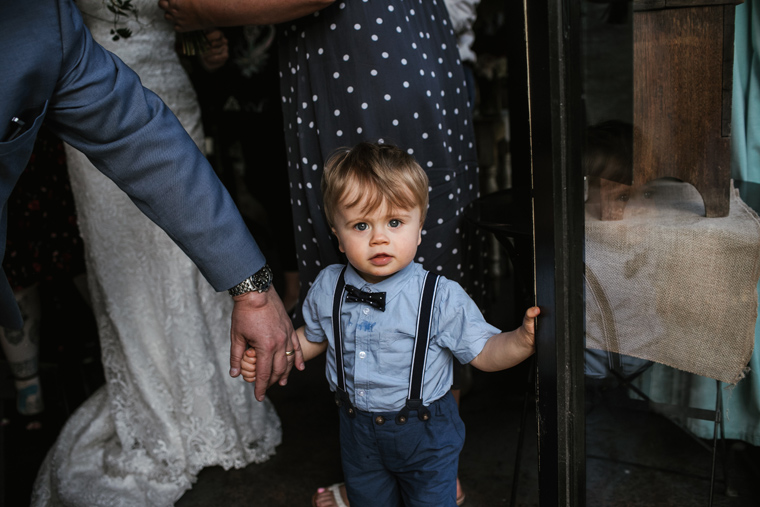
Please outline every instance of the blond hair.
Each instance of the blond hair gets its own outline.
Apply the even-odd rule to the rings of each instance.
[[[352,148],[340,148],[326,162],[321,184],[325,214],[329,223],[333,226],[338,206],[342,205],[348,208],[364,203],[362,211],[379,208],[386,201],[392,209],[412,209],[419,206],[421,213],[421,224],[424,220],[428,205],[428,177],[413,157],[394,145],[363,142]]]

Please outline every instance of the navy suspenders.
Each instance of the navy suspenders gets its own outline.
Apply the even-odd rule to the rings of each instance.
[[[338,406],[345,404],[351,417],[355,417],[355,412],[345,386],[345,374],[343,362],[343,347],[341,325],[341,310],[344,299],[345,285],[344,275],[346,268],[344,266],[337,280],[332,311],[332,321],[335,350],[335,359],[337,378],[337,391],[335,395],[335,401]]]
[[[397,424],[405,424],[411,411],[416,410],[419,418],[424,421],[430,419],[430,412],[423,404],[422,397],[424,374],[431,333],[433,306],[439,278],[440,277],[426,271],[423,290],[420,299],[417,320],[417,326],[410,375],[408,395],[405,405],[396,417]],[[337,406],[345,404],[349,415],[355,418],[355,410],[346,391],[343,357],[343,345],[340,316],[345,293],[344,267],[337,280],[333,305],[332,321],[335,346],[335,359],[337,378],[337,390],[335,398]]]

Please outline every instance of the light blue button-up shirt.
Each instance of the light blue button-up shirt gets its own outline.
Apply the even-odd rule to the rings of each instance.
[[[345,274],[345,282],[366,291],[386,292],[386,308],[384,312],[365,304],[344,302],[341,313],[346,387],[352,402],[359,410],[370,412],[395,412],[405,405],[408,393],[418,309],[426,271],[418,263],[412,263],[393,276],[376,284],[366,283],[349,264]],[[423,382],[423,404],[428,405],[445,395],[452,385],[452,368],[454,356],[462,363],[468,363],[480,353],[489,338],[501,331],[485,321],[477,306],[458,283],[441,277],[435,299],[430,342]],[[342,265],[331,265],[321,272],[310,289],[303,307],[306,338],[314,343],[328,340],[326,376],[332,390],[337,391],[337,378],[332,320],[332,312],[334,293]]]

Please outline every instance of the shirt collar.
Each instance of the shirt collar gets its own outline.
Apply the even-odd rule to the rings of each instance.
[[[376,284],[372,284],[365,281],[356,271],[349,262],[345,275],[345,280],[347,284],[353,285],[362,290],[374,292],[386,292],[386,302],[390,301],[398,295],[407,285],[417,268],[416,262],[410,262],[408,265],[388,278]]]

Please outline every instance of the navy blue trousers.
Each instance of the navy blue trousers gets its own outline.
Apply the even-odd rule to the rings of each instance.
[[[344,406],[340,410],[340,438],[342,462],[349,504],[353,507],[454,507],[456,503],[456,482],[459,455],[464,444],[465,430],[455,401],[450,392],[429,406],[432,417],[426,421],[420,420],[415,412],[411,412],[406,424],[400,425],[395,422],[395,413],[371,413],[356,411],[356,417],[350,417]]]

